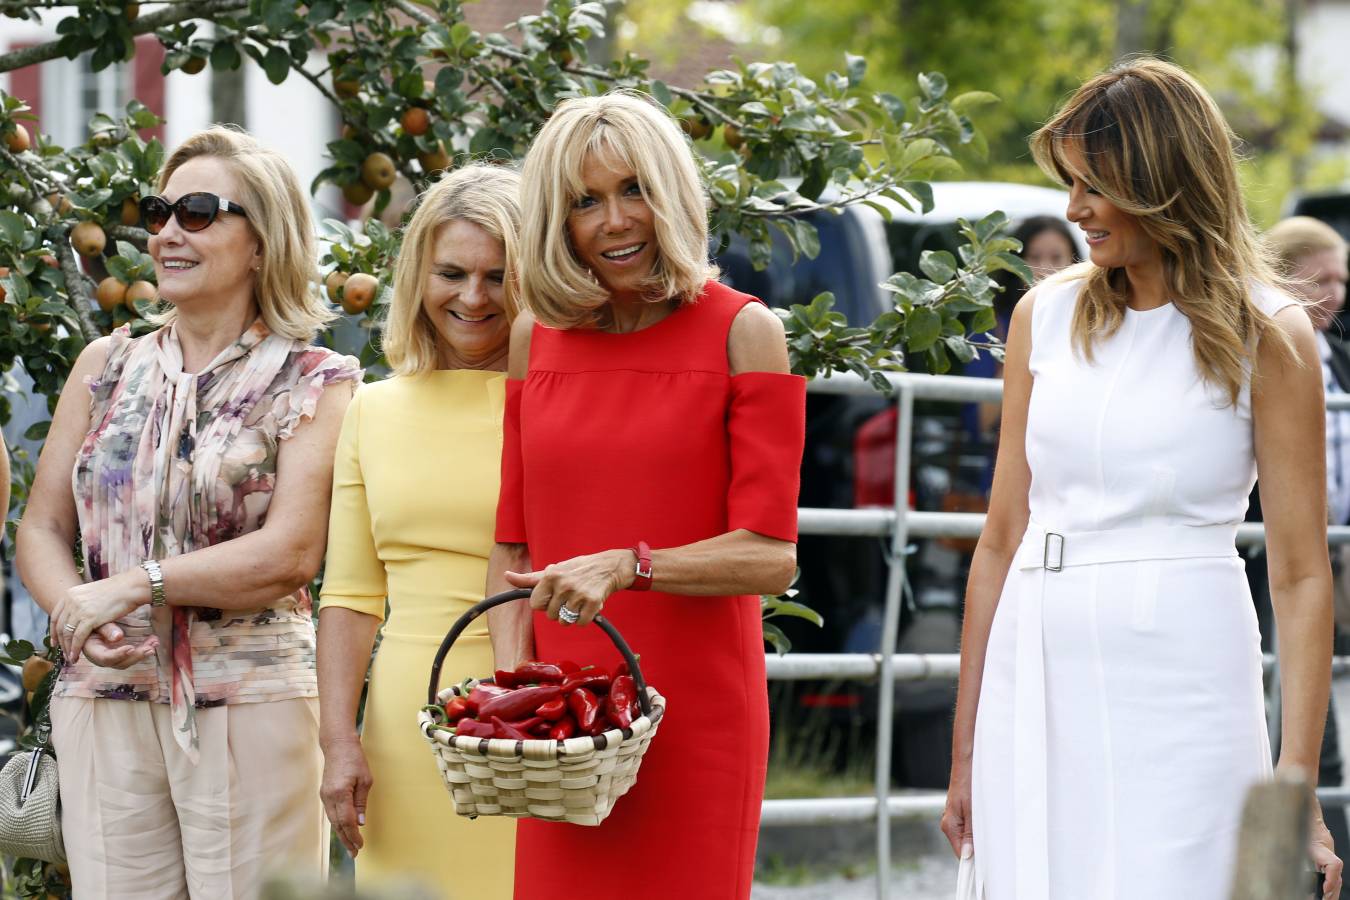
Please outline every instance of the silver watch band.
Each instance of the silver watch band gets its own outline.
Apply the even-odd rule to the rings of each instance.
[[[140,566],[148,575],[151,589],[151,607],[161,607],[166,605],[166,600],[162,570],[158,561],[152,559],[142,562]]]

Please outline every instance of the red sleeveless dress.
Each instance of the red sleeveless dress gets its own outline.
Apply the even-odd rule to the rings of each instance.
[[[738,529],[795,542],[799,469],[804,435],[805,383],[799,376],[763,372],[729,375],[726,340],[734,316],[753,298],[711,281],[696,303],[683,305],[652,327],[626,334],[534,327],[527,379],[508,383],[497,541],[528,544],[534,568],[590,553],[648,542],[653,549],[681,546]],[[603,611],[639,655],[645,676],[668,699],[667,715],[643,760],[636,784],[599,827],[518,820],[515,897],[527,900],[622,888],[615,871],[629,873],[635,897],[740,900],[750,895],[766,768],[769,726],[760,607],[758,596],[703,597],[624,591],[610,597]],[[534,622],[537,656],[614,668],[620,656],[598,627],[563,627],[536,612]]]

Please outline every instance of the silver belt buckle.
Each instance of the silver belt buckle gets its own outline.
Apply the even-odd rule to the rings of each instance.
[[[1046,532],[1043,556],[1043,566],[1046,571],[1055,572],[1061,571],[1063,567],[1063,559],[1065,540],[1062,534]]]

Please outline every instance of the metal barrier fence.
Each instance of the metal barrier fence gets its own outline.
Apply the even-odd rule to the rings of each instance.
[[[999,379],[898,373],[888,374],[897,407],[894,502],[892,509],[799,509],[800,534],[890,538],[889,569],[885,592],[880,654],[770,654],[766,660],[769,680],[829,679],[879,681],[874,797],[767,800],[763,802],[761,823],[763,827],[876,821],[877,898],[884,900],[890,895],[890,819],[900,816],[940,816],[945,806],[945,792],[890,795],[895,681],[954,680],[959,672],[959,654],[893,654],[898,635],[906,546],[911,538],[977,538],[986,519],[983,513],[920,512],[908,510],[914,400],[960,403],[1001,401],[1003,384]],[[868,382],[848,372],[809,382],[808,390],[816,394],[874,396],[876,391]],[[1264,528],[1257,522],[1240,526],[1236,544],[1246,546],[1264,543]],[[1317,794],[1323,803],[1350,805],[1350,787],[1319,788]],[[1328,528],[1328,543],[1350,543],[1350,525]],[[1350,394],[1327,397],[1328,409],[1350,409]],[[1350,656],[1333,660],[1333,672],[1350,671]],[[1266,668],[1278,667],[1275,657],[1267,655]]]

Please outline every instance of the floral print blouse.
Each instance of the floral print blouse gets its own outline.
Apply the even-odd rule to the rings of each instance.
[[[324,388],[336,382],[359,382],[362,372],[355,359],[271,333],[260,318],[198,374],[184,373],[181,349],[173,324],[133,340],[124,329],[114,334],[104,371],[90,386],[92,394],[90,429],[78,453],[73,474],[86,581],[100,580],[138,566],[144,559],[162,559],[226,541],[262,527],[274,487],[279,446],[304,419],[312,417]],[[177,741],[196,762],[195,708],[316,696],[315,636],[307,587],[264,608],[248,610],[143,606],[118,623],[132,643],[156,633],[160,639],[157,656],[124,669],[98,668],[84,657],[64,670],[57,689],[60,696],[170,702]]]

